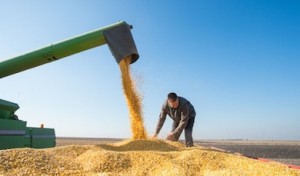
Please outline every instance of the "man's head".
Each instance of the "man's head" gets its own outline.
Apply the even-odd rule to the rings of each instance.
[[[168,100],[167,98],[168,103],[171,108],[175,108],[176,109],[178,107],[179,103],[178,97],[176,93],[172,92],[168,94]]]

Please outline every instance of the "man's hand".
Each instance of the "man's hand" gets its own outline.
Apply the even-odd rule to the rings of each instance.
[[[157,135],[159,135],[155,133],[152,137],[153,139],[157,138]]]
[[[170,132],[167,137],[167,141],[168,140],[174,141],[174,133],[172,132]]]

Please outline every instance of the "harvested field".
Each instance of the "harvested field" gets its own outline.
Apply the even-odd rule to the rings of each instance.
[[[242,140],[238,141],[228,141],[224,140],[226,141],[201,141],[195,142],[199,145],[210,148],[212,147],[219,148],[224,150],[243,154],[244,155],[255,158],[264,158],[276,161],[287,164],[291,164],[295,165],[300,166],[300,141],[245,141]]]
[[[48,149],[13,149],[0,151],[0,175],[90,175],[207,175],[211,176],[218,175],[268,175],[272,176],[277,175],[300,175],[300,171],[291,169],[284,165],[276,163],[265,163],[234,154],[226,153],[198,146],[197,147],[187,148],[181,143],[158,140],[128,140],[116,142],[107,140],[105,141],[88,139],[85,141],[92,141],[94,145],[77,145],[82,143],[83,139],[72,140],[78,144],[76,145],[61,145],[66,139],[59,138],[57,142],[59,147]]]

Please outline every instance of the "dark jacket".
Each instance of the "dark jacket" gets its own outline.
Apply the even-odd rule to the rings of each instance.
[[[176,109],[172,108],[168,105],[168,101],[166,100],[162,107],[161,113],[160,114],[158,123],[156,129],[156,133],[157,135],[160,131],[165,121],[166,117],[166,115],[169,115],[178,125],[173,132],[174,132],[175,135],[178,134],[180,135],[182,131],[187,125],[189,119],[191,118],[195,118],[196,114],[195,110],[193,106],[189,101],[182,97],[179,97],[178,95],[179,103],[179,104],[177,108]]]

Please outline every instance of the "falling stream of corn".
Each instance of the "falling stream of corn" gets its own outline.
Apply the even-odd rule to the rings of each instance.
[[[119,64],[122,76],[122,82],[124,93],[130,114],[131,124],[132,138],[135,139],[146,139],[147,137],[146,131],[144,127],[142,115],[141,99],[134,85],[134,83],[131,78],[130,67],[131,57],[127,57],[123,59],[122,59]]]
[[[226,153],[198,146],[187,148],[181,143],[152,139],[146,139],[147,135],[143,123],[141,104],[141,100],[134,88],[134,85],[130,77],[130,59],[126,58],[120,62],[120,67],[122,74],[123,88],[130,114],[132,134],[132,139],[117,143],[93,145],[71,145],[58,147],[47,149],[31,149],[27,148],[17,149],[0,150],[0,176],[14,176],[41,175],[45,176],[50,175],[90,176],[95,175],[100,176],[136,176],[153,176],[234,176],[238,175],[243,176],[300,176],[300,171],[288,168],[287,166],[275,162],[265,163],[238,155]]]

